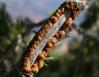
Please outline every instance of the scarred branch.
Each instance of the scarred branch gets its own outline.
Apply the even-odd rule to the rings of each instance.
[[[40,30],[31,41],[28,46],[23,55],[21,65],[21,71],[23,75],[26,75],[31,76],[33,74],[38,72],[40,68],[42,68],[44,64],[44,60],[47,55],[48,55],[48,51],[55,46],[55,45],[59,40],[59,39],[63,38],[68,31],[71,27],[73,22],[78,15],[83,11],[86,6],[86,3],[82,3],[85,1],[78,0],[80,1],[74,0],[69,1],[71,0],[64,2],[56,11],[49,19],[48,21]]]

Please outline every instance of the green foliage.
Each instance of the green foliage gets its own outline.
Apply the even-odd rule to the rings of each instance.
[[[15,65],[17,62],[21,54],[21,50],[22,52],[24,48],[26,45],[26,41],[25,43],[24,39],[27,34],[28,31],[28,34],[31,30],[31,27],[33,23],[32,21],[27,18],[21,19],[23,18],[18,18],[15,24],[14,22],[13,22],[10,15],[9,14],[6,10],[6,5],[4,4],[0,4],[0,58],[1,56],[0,61],[0,77],[6,77],[8,73],[9,74],[11,72],[16,65]],[[20,43],[21,41],[21,45]]]

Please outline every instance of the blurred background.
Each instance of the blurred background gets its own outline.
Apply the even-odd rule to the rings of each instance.
[[[83,11],[79,17],[75,20],[73,24],[73,28],[71,32],[69,33],[69,37],[64,39],[55,47],[49,52],[49,55],[46,60],[44,65],[45,67],[38,72],[35,76],[36,77],[99,77],[99,0],[96,0],[87,10]],[[19,75],[18,62],[22,54],[30,41],[36,33],[43,25],[48,19],[55,11],[59,6],[59,5],[65,1],[66,0],[0,0],[0,77],[18,77]]]

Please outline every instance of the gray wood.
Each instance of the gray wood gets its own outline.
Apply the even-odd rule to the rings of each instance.
[[[30,64],[32,65],[33,64],[40,53],[45,46],[48,41],[55,35],[62,26],[63,24],[66,20],[66,18],[68,18],[70,14],[69,12],[65,12],[65,14],[63,14],[55,24],[53,24],[52,28],[49,30],[45,37],[35,50],[34,53],[30,59]]]

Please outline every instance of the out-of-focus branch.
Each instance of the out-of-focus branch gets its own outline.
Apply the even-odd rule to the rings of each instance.
[[[83,38],[92,39],[92,40],[96,40],[97,43],[99,43],[99,39],[98,39],[95,37],[89,34],[85,31],[79,28],[78,30],[76,27],[73,27],[74,31],[75,29],[79,34],[83,36]]]

